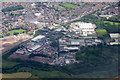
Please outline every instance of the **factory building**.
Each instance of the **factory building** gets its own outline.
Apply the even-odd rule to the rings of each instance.
[[[40,41],[44,39],[46,37],[44,35],[40,35],[36,37],[31,40],[33,41],[37,42],[35,41]]]
[[[28,49],[29,52],[35,51],[37,49],[41,47],[41,45],[35,45]]]
[[[42,35],[40,35],[32,39],[32,41],[38,41],[46,37]]]
[[[110,45],[116,45],[120,44],[120,34],[118,33],[110,33],[111,40],[112,40],[114,41],[110,42]]]
[[[71,31],[73,31],[77,33],[78,35],[78,33],[82,35],[83,36],[93,35],[97,32],[95,32],[96,25],[95,25],[91,23],[77,22],[75,23],[71,23]]]

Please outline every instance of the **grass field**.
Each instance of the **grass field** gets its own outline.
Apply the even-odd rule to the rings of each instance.
[[[20,68],[18,71],[26,71],[31,73],[32,75],[33,73],[32,77],[38,77],[38,76],[42,78],[51,78],[60,77],[58,78],[63,77],[69,77],[69,75],[65,73],[57,71],[40,71],[33,69],[25,67]]]
[[[89,73],[79,74],[79,75],[75,75],[75,77],[79,78],[80,77],[80,78],[111,78],[111,77],[115,77],[118,76],[118,68],[117,68],[117,65],[118,63],[115,62],[115,63],[111,63],[110,65],[105,65],[105,66],[103,65],[103,66],[99,66],[99,69],[94,71],[96,71],[88,72]],[[99,70],[100,69],[100,70]]]
[[[63,7],[59,5],[57,6],[51,7],[59,11],[63,11],[67,9]]]
[[[8,60],[10,61],[2,59],[2,67],[5,68],[10,68],[18,64],[20,63],[15,62]]]
[[[20,72],[16,73],[8,74],[0,74],[1,75],[2,75],[2,78],[29,78],[33,75],[31,73],[27,72]]]
[[[116,22],[106,21],[104,21],[104,23],[108,23],[112,25],[120,25],[120,23]]]
[[[20,15],[20,13],[19,12],[16,12],[12,13],[8,13],[5,15]]]
[[[16,12],[11,14],[15,15],[20,15],[20,13],[18,12]]]
[[[68,3],[65,3],[61,4],[61,5],[67,8],[75,8],[79,6],[74,4]]]
[[[104,78],[108,77],[109,78],[118,76],[117,75],[117,72],[113,72],[113,70],[108,70],[110,71],[97,71],[99,72],[95,71],[88,73],[77,75],[75,76],[79,78],[79,77],[82,78]],[[114,75],[112,74],[116,74],[116,75],[110,77],[110,75]]]
[[[13,30],[8,32],[8,34],[13,35],[16,33],[21,33],[26,32],[26,30],[20,29],[16,30]]]
[[[107,34],[107,31],[104,29],[96,29],[96,31],[99,37],[100,36]]]

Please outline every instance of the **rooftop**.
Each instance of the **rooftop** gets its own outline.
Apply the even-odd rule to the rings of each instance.
[[[77,23],[73,23],[79,27],[77,28],[84,28],[82,29],[87,28],[94,28],[94,25],[91,23],[78,22]]]
[[[40,47],[42,46],[40,45],[36,45],[34,46],[29,49],[34,50],[35,50],[39,48]]]
[[[112,38],[120,38],[120,34],[118,33],[111,33],[110,36]]]
[[[40,35],[36,37],[31,40],[34,41],[40,40],[46,37],[44,35]]]

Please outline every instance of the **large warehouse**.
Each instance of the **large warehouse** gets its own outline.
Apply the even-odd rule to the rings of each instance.
[[[84,36],[86,36],[90,35],[95,34],[95,28],[96,28],[95,24],[89,23],[79,22],[75,22],[77,23],[72,23],[71,26],[71,31],[73,31],[78,32]]]
[[[45,36],[44,35],[40,35],[32,39],[32,41],[39,41],[45,38]]]

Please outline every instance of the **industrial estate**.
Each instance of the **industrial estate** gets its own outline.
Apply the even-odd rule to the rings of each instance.
[[[2,33],[0,33],[0,41],[2,41],[2,46],[0,49],[2,52],[1,56],[3,57],[3,67],[2,69],[4,74],[8,73],[21,72],[30,72],[32,75],[32,77],[42,78],[47,77],[84,77],[93,77],[89,75],[89,72],[95,71],[97,77],[98,72],[100,75],[99,77],[113,77],[118,76],[117,72],[116,72],[118,68],[114,69],[118,63],[118,48],[120,44],[120,26],[119,28],[120,23],[118,7],[119,7],[119,2],[3,2],[2,14],[2,18],[3,22],[0,26],[2,27]],[[104,73],[101,71],[105,69],[101,67],[109,68],[105,71],[106,75],[102,75]],[[112,73],[108,75],[109,72],[114,72]],[[114,66],[108,66],[112,64]],[[100,74],[99,72],[100,70],[102,74]],[[112,69],[115,71],[110,70]]]

